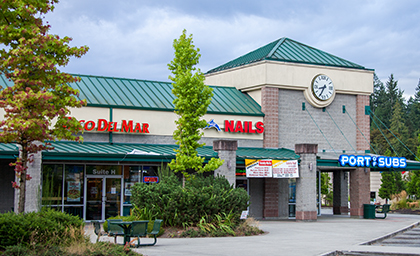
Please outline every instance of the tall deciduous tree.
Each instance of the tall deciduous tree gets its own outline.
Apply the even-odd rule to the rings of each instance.
[[[75,118],[66,118],[70,108],[80,107],[86,103],[78,100],[74,97],[79,92],[67,85],[80,79],[61,72],[57,69],[67,65],[70,57],[80,57],[86,53],[88,49],[86,46],[80,47],[69,47],[70,37],[61,38],[56,35],[48,34],[50,26],[43,23],[42,16],[53,10],[58,0],[5,0],[0,2],[0,43],[5,46],[0,51],[0,72],[13,82],[13,86],[5,88],[0,92],[0,106],[5,112],[4,119],[0,124],[0,143],[15,143],[19,145],[21,154],[14,164],[18,182],[12,182],[14,187],[19,189],[18,212],[24,212],[25,206],[26,182],[31,178],[27,174],[29,155],[51,147],[46,143],[38,143],[50,140],[62,139],[71,140],[81,140],[80,136],[75,135],[80,131],[81,126]]]
[[[178,128],[174,131],[173,136],[179,146],[179,150],[177,150],[176,158],[169,163],[170,168],[176,172],[182,172],[185,178],[190,178],[190,172],[202,173],[215,170],[223,164],[222,160],[215,158],[210,159],[206,165],[203,165],[205,159],[197,155],[197,148],[204,146],[204,143],[200,145],[199,141],[203,134],[202,129],[208,124],[202,118],[205,114],[213,96],[212,89],[204,84],[204,76],[200,70],[195,67],[198,63],[200,58],[199,49],[193,45],[192,35],[187,37],[185,29],[180,37],[174,40],[173,45],[175,52],[175,57],[168,65],[170,71],[174,74],[168,78],[173,81],[173,87],[172,92],[176,97],[174,101],[175,111],[179,118],[175,122]]]

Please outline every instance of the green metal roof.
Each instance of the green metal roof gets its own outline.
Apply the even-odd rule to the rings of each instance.
[[[79,100],[85,99],[87,102],[87,106],[96,107],[107,107],[167,111],[174,111],[172,88],[172,84],[168,82],[149,81],[145,80],[131,79],[73,74],[73,76],[77,76],[81,78],[81,82],[72,83],[71,86],[80,91]],[[206,113],[213,114],[222,114],[252,116],[264,116],[260,105],[248,95],[241,92],[233,87],[210,86],[213,90],[214,95]],[[4,87],[14,85],[2,74],[0,77],[0,86]]]
[[[130,79],[107,77],[80,75],[73,75],[81,77],[81,81],[70,85],[80,91],[80,99],[87,99],[87,106],[98,107],[131,108],[149,110],[174,111],[172,85],[170,82],[164,82]],[[259,105],[252,98],[233,87],[224,87],[212,86],[214,95],[208,109],[208,114],[224,114],[241,115],[264,116]]]
[[[285,37],[277,40],[246,54],[216,68],[209,70],[207,74],[246,65],[252,63],[265,60],[269,60],[287,62],[307,64],[337,67],[372,70],[335,56],[325,52]]]

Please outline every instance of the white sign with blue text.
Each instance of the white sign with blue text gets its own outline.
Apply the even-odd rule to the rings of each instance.
[[[360,167],[375,168],[406,168],[407,164],[406,158],[402,157],[392,157],[382,156],[360,155],[340,155],[339,162],[341,166]]]

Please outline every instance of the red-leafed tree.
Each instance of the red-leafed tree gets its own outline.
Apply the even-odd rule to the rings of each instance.
[[[27,167],[31,154],[50,148],[49,144],[44,141],[61,139],[81,141],[82,137],[76,135],[82,127],[75,118],[66,118],[70,108],[77,108],[83,106],[86,102],[75,99],[78,91],[68,85],[80,79],[69,74],[60,72],[58,68],[68,65],[70,57],[80,57],[87,52],[88,47],[69,47],[70,37],[61,38],[57,35],[47,34],[50,28],[49,24],[44,24],[42,16],[53,10],[58,0],[0,0],[0,42],[3,46],[0,50],[0,73],[13,82],[13,86],[2,88],[0,95],[0,107],[4,109],[4,117],[0,124],[0,143],[14,143],[20,146],[20,155],[16,162],[12,163],[15,168],[18,182],[12,182],[14,187],[20,190],[17,213],[25,212],[25,204],[26,182],[31,178],[27,173]]]

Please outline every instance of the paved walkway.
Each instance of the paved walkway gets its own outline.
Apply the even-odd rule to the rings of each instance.
[[[286,255],[325,255],[334,251],[350,251],[403,253],[416,255],[420,255],[420,248],[408,247],[359,245],[364,243],[403,229],[409,226],[420,222],[420,215],[388,214],[387,219],[358,219],[347,216],[335,216],[331,214],[324,214],[315,222],[277,221],[260,221],[260,228],[268,233],[259,236],[241,237],[206,238],[159,238],[155,246],[133,249],[147,256],[194,256],[198,255],[231,256]],[[104,237],[100,240],[113,240],[110,238]]]

